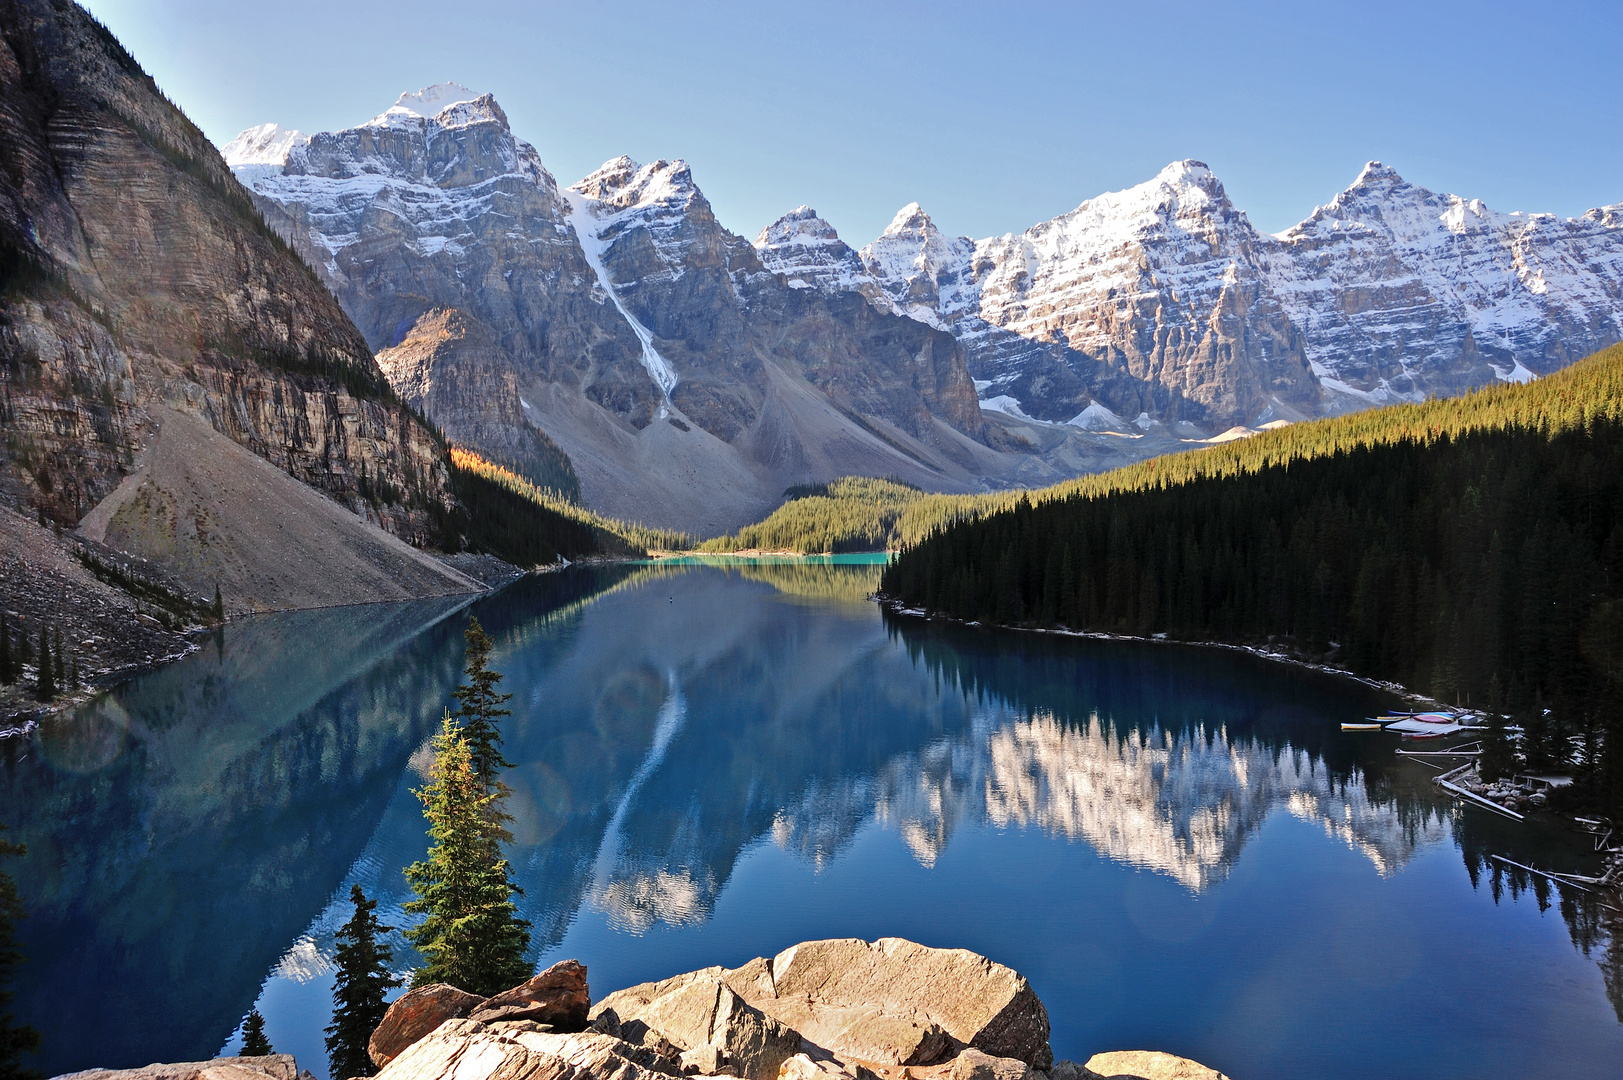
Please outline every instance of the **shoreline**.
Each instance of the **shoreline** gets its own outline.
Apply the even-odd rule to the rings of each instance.
[[[546,573],[563,569],[567,564],[554,564],[527,570],[510,567],[515,573],[500,579],[468,575],[484,587],[477,591],[453,591],[430,593],[400,599],[367,601],[359,604],[313,604],[235,612],[218,625],[196,624],[171,633],[184,640],[184,646],[176,652],[94,672],[93,681],[74,694],[61,694],[51,700],[23,709],[0,712],[0,745],[11,738],[25,738],[50,717],[95,700],[99,696],[110,692],[141,676],[154,672],[186,658],[201,649],[201,638],[222,629],[228,622],[291,611],[309,611],[343,607],[366,607],[452,597],[466,597],[466,604],[495,592],[531,573]]]
[[[929,614],[922,609],[905,607],[900,601],[876,593],[872,600],[893,614],[929,621],[953,623],[962,626],[1094,640],[1219,649],[1241,652],[1261,658],[1347,679],[1373,689],[1393,694],[1411,703],[1431,705],[1443,709],[1457,708],[1395,682],[1364,676],[1348,670],[1258,646],[1211,640],[1173,639],[1164,634],[1147,636],[1097,631],[1081,631],[1058,628],[1015,626]]]
[[[927,614],[923,609],[909,608],[892,598],[876,593],[871,599],[893,614],[931,622],[955,623],[960,626],[1043,634],[1082,639],[1168,645],[1178,645],[1234,651],[1349,680],[1370,688],[1395,695],[1409,703],[1435,706],[1444,709],[1456,708],[1395,682],[1375,679],[1329,665],[1304,659],[1282,652],[1228,642],[1173,639],[1163,635],[1149,637],[1093,631],[1077,631],[1060,628],[1018,627]],[[1536,810],[1566,822],[1585,832],[1591,831],[1584,827],[1582,814],[1564,810],[1549,811],[1538,805]],[[1460,796],[1444,787],[1445,796],[1459,803]],[[1619,895],[1623,895],[1623,880],[1610,887]],[[1473,791],[1469,799],[1484,799]],[[1547,872],[1534,870],[1548,877]]]

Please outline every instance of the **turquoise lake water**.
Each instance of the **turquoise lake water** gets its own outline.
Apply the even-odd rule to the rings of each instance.
[[[1555,822],[1517,823],[1439,798],[1427,766],[1396,757],[1397,739],[1338,728],[1393,701],[1362,685],[1223,650],[988,631],[888,616],[866,599],[879,570],[871,560],[587,567],[526,579],[491,597],[279,614],[231,623],[190,657],[1,748],[0,818],[30,854],[9,864],[27,906],[16,1011],[43,1031],[46,1073],[204,1058],[234,1046],[239,1019],[257,1003],[274,1046],[324,1078],[333,939],[358,881],[397,927],[409,892],[399,870],[427,849],[418,802],[430,737],[460,675],[463,627],[472,611],[498,641],[492,659],[515,698],[505,731],[515,842],[511,855],[539,966],[572,956],[589,965],[593,994],[711,964],[735,965],[807,938],[896,936],[980,952],[1026,974],[1050,1011],[1057,1057],[1148,1046],[1196,1058],[1239,1079],[1623,1076],[1623,951],[1593,897],[1499,874],[1487,855],[1582,874],[1596,867],[1587,837]]]

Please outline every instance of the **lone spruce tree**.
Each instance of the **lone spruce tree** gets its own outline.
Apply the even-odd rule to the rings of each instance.
[[[475,769],[468,740],[448,712],[440,733],[433,739],[434,763],[431,783],[415,792],[423,804],[433,842],[426,859],[410,865],[404,872],[418,898],[405,905],[408,912],[425,916],[422,923],[404,933],[428,962],[413,975],[413,986],[446,982],[470,993],[491,996],[524,981],[531,974],[523,956],[529,944],[529,923],[519,917],[512,897],[520,891],[509,881],[509,863],[501,856],[498,796],[487,793]]]
[[[23,916],[22,904],[14,882],[8,873],[0,870],[0,1080],[33,1080],[43,1074],[23,1068],[19,1061],[20,1055],[38,1047],[40,1036],[33,1028],[14,1024],[10,1009],[13,994],[9,988],[12,971],[24,959],[15,942],[15,922]],[[0,858],[26,855],[26,845],[14,844],[0,838]]]
[[[247,1057],[272,1055],[274,1052],[264,1030],[265,1020],[255,1007],[243,1021],[243,1045],[239,1055]]]
[[[325,1029],[330,1078],[337,1079],[372,1076],[377,1070],[366,1049],[371,1035],[382,1020],[388,1008],[385,997],[388,990],[401,984],[386,967],[393,959],[391,950],[377,939],[394,928],[380,923],[374,913],[378,902],[367,899],[358,883],[350,890],[355,913],[337,934],[339,943],[335,955],[337,970],[332,1024]]]
[[[6,613],[0,609],[0,683],[9,685],[15,681],[13,673],[13,662],[10,631]]]
[[[498,693],[497,687],[504,676],[488,667],[489,655],[494,643],[475,617],[470,617],[469,627],[465,632],[466,648],[465,681],[453,693],[460,707],[453,715],[460,719],[477,777],[486,794],[503,800],[511,791],[500,779],[499,770],[512,766],[502,755],[502,736],[496,722],[512,713],[503,707],[513,695]]]

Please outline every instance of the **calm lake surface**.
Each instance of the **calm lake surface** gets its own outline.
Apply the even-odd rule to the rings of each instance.
[[[324,1078],[334,932],[347,917],[349,884],[358,881],[397,927],[409,892],[400,870],[427,850],[418,802],[430,737],[458,679],[469,611],[492,633],[514,714],[505,725],[517,876],[539,966],[572,956],[588,964],[595,994],[711,964],[734,965],[812,938],[896,936],[979,952],[1025,973],[1051,1012],[1056,1057],[1147,1046],[1194,1057],[1239,1079],[1623,1076],[1623,945],[1591,896],[1496,872],[1489,853],[1565,872],[1593,872],[1588,838],[1556,823],[1520,824],[1439,798],[1426,765],[1397,758],[1392,736],[1340,732],[1339,723],[1393,703],[1368,687],[1227,651],[992,632],[890,617],[865,600],[879,567],[841,562],[592,567],[527,579],[470,605],[447,601],[278,614],[232,623],[192,656],[3,748],[0,818],[30,853],[9,863],[27,906],[16,1010],[45,1035],[37,1067],[54,1072],[205,1058],[235,1045],[238,1021],[257,1002],[274,1046]]]

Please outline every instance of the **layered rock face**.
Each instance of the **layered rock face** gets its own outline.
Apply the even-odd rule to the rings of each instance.
[[[962,351],[953,335],[848,297],[792,287],[764,268],[752,244],[720,227],[684,162],[613,160],[572,188],[561,190],[492,99],[450,83],[408,96],[367,125],[305,138],[270,125],[245,132],[224,151],[266,215],[312,261],[363,331],[395,385],[453,436],[547,483],[534,429],[556,441],[572,458],[587,502],[606,511],[703,532],[732,527],[774,505],[784,486],[855,472],[898,475],[937,489],[968,490],[1011,465],[981,443],[983,419]]]
[[[1349,190],[1279,237],[1257,233],[1204,163],[1174,162],[1146,184],[1086,201],[1073,211],[1021,233],[977,241],[945,238],[916,203],[903,208],[882,235],[850,260],[834,232],[803,207],[768,227],[756,242],[765,264],[803,287],[865,296],[876,306],[950,329],[964,346],[986,406],[1066,423],[1095,403],[1123,416],[1192,421],[1208,429],[1309,417],[1550,371],[1623,337],[1623,221],[1614,206],[1566,222],[1547,215],[1497,214],[1479,204],[1406,184],[1390,169],[1372,162]]]
[[[1330,390],[1376,402],[1455,392],[1498,379],[1522,379],[1551,372],[1623,338],[1623,206],[1602,207],[1574,220],[1547,214],[1498,213],[1475,201],[1407,184],[1392,168],[1371,161],[1350,188],[1275,240],[1266,272],[1269,286],[1306,338],[1308,357]]]
[[[0,11],[0,157],[6,177],[0,197],[0,227],[8,273],[0,330],[10,493],[72,524],[115,487],[155,427],[146,407],[159,402],[205,418],[211,426],[296,478],[358,506],[361,471],[403,493],[375,513],[390,530],[419,543],[428,537],[430,504],[449,499],[440,454],[430,435],[392,402],[367,348],[331,296],[264,226],[212,146],[162,95],[112,37],[79,8],[25,0]]]
[[[479,448],[488,458],[513,469],[571,501],[580,501],[580,484],[568,456],[528,419],[533,408],[522,396],[510,355],[489,337],[486,327],[457,309],[438,308],[418,318],[399,345],[377,352],[376,361],[400,396],[426,415],[438,418],[447,437],[456,444]]]

